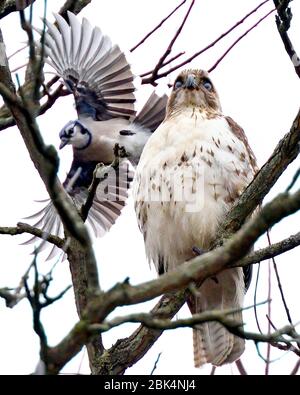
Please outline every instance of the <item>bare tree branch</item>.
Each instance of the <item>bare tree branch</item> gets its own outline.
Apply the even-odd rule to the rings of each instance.
[[[0,3],[0,19],[4,18],[5,17],[11,13],[14,12],[18,11],[23,10],[36,1],[34,0],[1,0]]]
[[[18,222],[17,227],[0,227],[0,234],[3,235],[9,235],[13,236],[22,234],[26,233],[30,234],[47,241],[52,244],[58,247],[59,248],[63,248],[65,244],[65,240],[64,240],[57,236],[49,234],[47,234],[41,230],[30,225],[23,223],[19,223]]]
[[[41,316],[42,310],[59,300],[60,300],[71,287],[69,286],[55,297],[48,297],[48,291],[49,287],[53,279],[52,275],[52,271],[45,276],[41,276],[38,270],[37,263],[37,255],[35,255],[33,262],[30,267],[25,276],[23,276],[23,282],[27,298],[31,306],[33,315],[33,324],[34,330],[38,336],[40,340],[40,345],[41,349],[40,352],[41,358],[46,368],[48,367],[48,347],[47,336],[43,325],[41,320]],[[29,287],[28,282],[29,272],[32,267],[34,271],[34,282],[32,290]]]
[[[168,319],[163,319],[155,317],[149,314],[140,313],[127,315],[126,317],[118,317],[102,324],[94,324],[89,327],[90,332],[104,332],[112,328],[125,323],[142,323],[144,325],[153,329],[168,330],[188,327],[193,328],[202,323],[214,321],[220,323],[230,332],[246,340],[252,340],[256,342],[264,342],[270,344],[285,344],[289,346],[291,343],[299,341],[300,335],[296,333],[293,325],[289,325],[277,330],[272,333],[264,334],[260,334],[252,332],[248,332],[243,329],[240,323],[235,322],[230,316],[233,313],[237,311],[236,309],[234,310],[220,310],[206,311],[202,313],[196,314],[189,318],[179,319],[172,321]],[[289,339],[283,336],[285,335],[289,336]]]
[[[12,308],[17,305],[20,301],[26,297],[26,295],[19,292],[20,293],[15,292],[15,289],[14,289],[6,287],[0,289],[0,298],[4,299],[6,304],[6,307],[11,308]]]
[[[37,111],[37,116],[42,115],[48,111],[56,102],[59,98],[70,95],[70,92],[65,89],[63,84],[60,84],[52,94],[49,90],[53,84],[57,81],[56,76],[54,82],[54,78],[46,84],[47,90],[41,94],[41,100],[45,96],[47,96],[47,101],[43,104],[40,107]],[[6,114],[7,110],[7,106],[3,106],[0,110],[0,114],[2,114],[5,116],[0,116],[0,131],[16,125],[14,118],[8,114]],[[23,89],[23,87],[20,88]]]
[[[274,0],[274,3],[277,10],[276,22],[277,28],[283,43],[286,51],[290,58],[294,66],[295,72],[300,79],[300,60],[295,50],[287,32],[289,30],[292,18],[292,14],[291,10],[289,6],[290,0]]]
[[[300,245],[300,231],[297,234],[289,236],[289,237],[279,242],[259,250],[251,253],[241,260],[240,263],[244,266],[260,262],[274,257],[284,253]]]
[[[67,11],[71,11],[73,13],[77,15],[83,8],[90,4],[92,0],[66,0],[66,1],[62,8],[60,9],[59,14],[67,20],[68,20]]]

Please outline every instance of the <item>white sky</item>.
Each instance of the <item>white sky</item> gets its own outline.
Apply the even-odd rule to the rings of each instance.
[[[273,14],[238,44],[211,75],[219,93],[224,113],[230,115],[244,128],[260,166],[266,161],[278,142],[289,129],[299,107],[299,82],[277,32]],[[44,187],[30,159],[17,129],[12,128],[0,132],[0,157],[2,192],[0,196],[0,226],[13,226],[24,217],[38,210],[39,205],[33,201],[47,197]],[[115,226],[104,238],[95,240],[94,247],[98,261],[101,286],[106,289],[129,276],[133,285],[156,277],[154,270],[150,270],[146,262],[142,237],[137,228],[134,211],[130,202]],[[95,0],[79,14],[88,18],[93,25],[97,25],[126,51],[133,46],[174,8],[179,1],[104,0],[100,2]],[[26,374],[33,371],[38,360],[39,347],[37,338],[32,329],[31,310],[27,301],[22,302],[12,310],[6,309],[0,299],[0,374]],[[201,49],[230,27],[258,4],[258,0],[241,1],[237,0],[197,0],[189,20],[174,47],[173,55],[185,50],[187,55]],[[127,374],[150,374],[158,353],[162,353],[156,374],[207,374],[211,367],[205,367],[199,370],[193,369],[192,336],[190,328],[166,332],[144,358],[132,368],[127,370]],[[29,254],[32,248],[18,245],[26,238],[0,236],[1,261],[0,270],[0,287],[16,286],[32,260]],[[134,70],[138,73],[150,70],[161,56],[178,27],[187,8],[188,4],[145,44],[132,54],[131,61]],[[77,320],[72,290],[63,300],[43,312],[43,320],[50,344],[54,345],[62,338]],[[299,248],[277,259],[283,285],[294,321],[299,323]],[[72,97],[59,100],[49,112],[38,120],[45,141],[59,147],[58,132],[68,120],[76,118]],[[198,58],[188,67],[209,68],[236,38],[272,8],[271,1],[245,23],[218,45]],[[19,48],[26,37],[18,26],[18,15],[12,15],[1,22],[8,54]],[[242,359],[249,374],[264,374],[264,362],[258,357],[253,343],[248,341],[246,351]],[[300,214],[281,222],[271,233],[272,243],[299,231]],[[272,349],[271,358],[283,357],[271,365],[271,374],[288,374],[296,362],[295,355],[284,355]],[[275,282],[273,282],[272,320],[278,328],[287,323]],[[69,267],[65,261],[58,266],[53,291],[54,296],[70,283]],[[290,34],[300,53],[300,3],[293,1],[292,6],[294,16]],[[109,347],[119,338],[126,337],[132,333],[134,325],[124,325],[104,335],[105,346]],[[299,158],[279,181],[268,197],[269,199],[285,189],[299,165]],[[64,373],[88,372],[88,363],[85,355],[81,368],[82,353],[64,369]],[[267,299],[266,263],[262,263],[263,272],[259,285],[259,302]],[[62,152],[60,173],[63,178],[69,168],[71,159],[71,149],[67,148]],[[129,311],[146,312],[154,305],[154,301],[130,308],[118,309],[114,314],[124,314]],[[50,0],[48,7],[48,18],[52,20],[50,11],[59,9],[64,1]],[[248,330],[256,331],[253,313],[249,311],[245,316]],[[25,51],[11,61],[12,67],[25,63],[27,55]],[[217,374],[230,374],[236,371],[235,367],[226,366],[217,370]],[[147,86],[139,90],[140,106],[151,88]],[[42,0],[36,0],[35,17],[42,16]],[[246,305],[253,305],[253,282],[246,299]],[[266,328],[265,320],[266,307],[259,307],[262,326]],[[47,272],[52,265],[40,259],[40,267]],[[184,307],[177,316],[185,318],[190,313]],[[267,245],[265,236],[257,243],[257,247]],[[173,81],[175,74],[163,82]],[[36,18],[36,25],[42,23]]]

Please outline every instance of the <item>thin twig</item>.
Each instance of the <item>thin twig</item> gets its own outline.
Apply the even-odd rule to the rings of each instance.
[[[278,329],[274,324],[268,314],[267,313],[266,317],[271,326],[274,330],[277,330]]]
[[[292,189],[295,184],[300,176],[300,167],[295,174],[290,184],[286,190],[288,192]]]
[[[238,359],[235,363],[238,370],[241,376],[242,375],[248,375],[248,373],[247,373],[241,360],[242,359]]]
[[[290,313],[285,297],[279,274],[276,262],[274,258],[275,257],[270,258],[272,259],[273,266],[275,273],[279,290],[284,307],[289,323],[292,325],[292,319]],[[270,247],[271,246],[271,242],[270,235],[269,231],[267,231],[267,236]]]
[[[182,22],[171,41],[168,46],[167,49],[161,57],[156,65],[153,70],[152,74],[149,78],[152,82],[154,84],[157,77],[158,72],[167,58],[171,52],[174,44],[177,39],[179,36],[184,26],[193,7],[196,0],[192,0],[192,1],[184,18]]]
[[[158,355],[153,367],[151,372],[150,375],[151,376],[152,376],[157,368],[158,364],[159,361],[162,354],[162,353],[161,351]]]
[[[197,57],[199,56],[206,51],[214,46],[221,40],[234,30],[236,28],[243,23],[248,18],[253,14],[258,11],[259,8],[269,1],[270,0],[266,0],[261,3],[254,9],[251,11],[240,20],[237,22],[225,32],[223,33],[217,38],[212,42],[202,49],[194,54],[190,57],[181,63],[171,68],[167,71],[159,74],[157,75],[156,80],[157,80],[164,77],[189,63]],[[152,83],[151,82],[149,78],[145,78],[142,80],[142,84]]]
[[[142,44],[156,31],[177,11],[186,1],[187,0],[183,0],[170,14],[166,17],[152,30],[143,38],[140,42],[130,49],[130,52],[132,52],[135,50]]]
[[[268,262],[268,301],[269,299],[268,306],[268,316],[271,320],[271,294],[272,290],[271,275],[271,268],[270,259]],[[271,352],[271,345],[269,342],[267,345],[267,351],[265,367],[265,375],[269,375]],[[269,320],[268,322],[268,335],[270,335],[271,331],[271,325]]]
[[[236,40],[234,42],[224,53],[214,64],[214,65],[210,67],[209,72],[212,72],[220,63],[235,46],[250,32],[254,29],[263,21],[276,10],[274,9],[273,9],[264,16],[261,18],[250,28],[244,33]]]
[[[24,64],[20,66],[18,66],[10,71],[12,72],[10,73],[14,73],[26,67],[27,67],[27,63]]]
[[[161,66],[161,68],[162,68],[169,64],[180,57],[185,54],[185,52],[181,52],[176,55],[172,57],[168,60],[164,62]],[[152,74],[153,70],[146,72],[138,76],[142,78],[148,76],[146,75]]]
[[[20,53],[20,52],[28,47],[28,46],[27,42],[26,44],[17,50],[12,53],[12,54],[8,56],[8,60],[9,60],[17,54]]]
[[[260,270],[260,263],[259,261],[258,266],[256,280],[255,286],[254,297],[254,311],[256,324],[259,331],[262,335],[262,332],[259,321],[258,317],[257,306],[257,299],[258,285]]]
[[[299,358],[291,373],[289,374],[292,375],[296,375],[300,367],[300,358]]]
[[[210,374],[211,375],[215,375],[216,369],[217,369],[216,366],[212,366],[212,368]]]

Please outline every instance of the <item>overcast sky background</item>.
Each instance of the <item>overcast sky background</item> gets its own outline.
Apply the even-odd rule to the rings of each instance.
[[[290,128],[299,108],[299,80],[285,51],[276,28],[273,14],[237,45],[211,75],[220,96],[224,113],[231,116],[244,128],[260,166],[268,159],[278,142]],[[11,128],[0,132],[0,161],[2,192],[0,196],[0,226],[11,226],[39,209],[39,204],[33,200],[47,198],[46,191],[30,159],[17,128]],[[145,258],[143,241],[137,225],[131,200],[117,223],[105,237],[94,241],[94,246],[99,266],[101,289],[107,289],[128,277],[133,285],[156,277],[154,269],[150,270]],[[179,1],[95,0],[79,14],[88,18],[92,25],[97,25],[125,50],[130,49],[177,5]],[[6,309],[4,302],[0,299],[0,374],[27,374],[33,371],[39,358],[39,342],[32,329],[31,310],[27,301],[23,301],[12,310]],[[197,0],[194,9],[180,37],[174,46],[173,55],[184,50],[189,56],[204,47],[239,20],[258,4],[259,0]],[[159,353],[163,352],[155,374],[207,374],[211,368],[193,369],[192,332],[189,328],[165,333],[143,359],[126,372],[130,374],[149,374]],[[0,236],[1,261],[0,268],[0,287],[16,286],[32,260],[32,247],[18,245],[25,237]],[[190,1],[141,47],[134,52],[130,58],[134,71],[138,74],[152,69],[166,48],[182,20]],[[42,317],[47,332],[50,345],[55,345],[70,330],[77,319],[72,289],[64,299],[45,310]],[[276,259],[283,286],[294,322],[300,322],[299,305],[299,248]],[[72,96],[59,100],[47,114],[38,120],[45,141],[58,147],[59,143],[58,133],[68,120],[76,118]],[[273,7],[273,2],[269,1],[266,5],[219,44],[192,62],[188,67],[209,69],[233,41]],[[14,14],[0,21],[9,55],[22,46],[26,38],[18,24],[18,15]],[[249,374],[264,374],[264,361],[259,358],[253,342],[247,342],[247,347],[242,359]],[[271,365],[271,374],[288,374],[296,362],[296,356],[272,349],[271,359],[282,357]],[[299,231],[300,214],[283,221],[272,230],[271,239],[275,242]],[[272,281],[272,320],[278,328],[287,323],[275,281]],[[51,294],[55,295],[71,282],[67,261],[57,265]],[[293,1],[292,8],[294,14],[290,35],[300,53],[300,3]],[[105,346],[110,347],[117,339],[130,336],[136,325],[124,325],[104,335]],[[64,373],[89,373],[87,357],[81,353],[65,367]],[[299,165],[298,158],[274,187],[267,200],[285,189]],[[258,301],[267,300],[267,263],[263,262],[259,286]],[[70,166],[72,148],[68,147],[61,152],[60,174],[63,179]],[[156,302],[152,301],[132,308],[116,309],[114,316],[129,312],[147,312]],[[39,18],[43,13],[43,1],[37,0],[34,9],[36,26],[42,26]],[[138,93],[138,108],[143,104],[152,87],[143,85]],[[53,20],[51,12],[59,10],[64,1],[50,0],[48,6],[48,19]],[[244,314],[248,330],[257,331],[252,310]],[[24,51],[10,61],[12,68],[25,63],[28,54]],[[217,369],[216,374],[226,374],[237,373],[234,365]],[[259,308],[261,325],[266,329],[266,306]],[[253,305],[254,281],[247,295],[245,305]],[[44,263],[42,254],[40,258],[40,269],[47,273],[54,262]],[[189,311],[185,306],[177,316],[182,318],[189,316]],[[266,236],[256,243],[257,248],[267,245]],[[165,85],[176,77],[177,72],[161,82]],[[260,347],[265,356],[265,347]]]

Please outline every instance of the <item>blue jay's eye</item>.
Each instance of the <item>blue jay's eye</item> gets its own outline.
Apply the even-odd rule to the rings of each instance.
[[[211,91],[213,88],[212,84],[208,79],[204,79],[202,83],[202,84],[206,90],[207,89],[209,91]]]
[[[84,87],[79,86],[78,85],[76,89],[78,93],[83,94],[87,91],[86,90]]]
[[[81,134],[84,135],[88,133],[88,130],[84,128],[81,129]]]
[[[179,79],[175,82],[174,87],[176,89],[177,89],[183,86],[183,81],[180,79]]]

